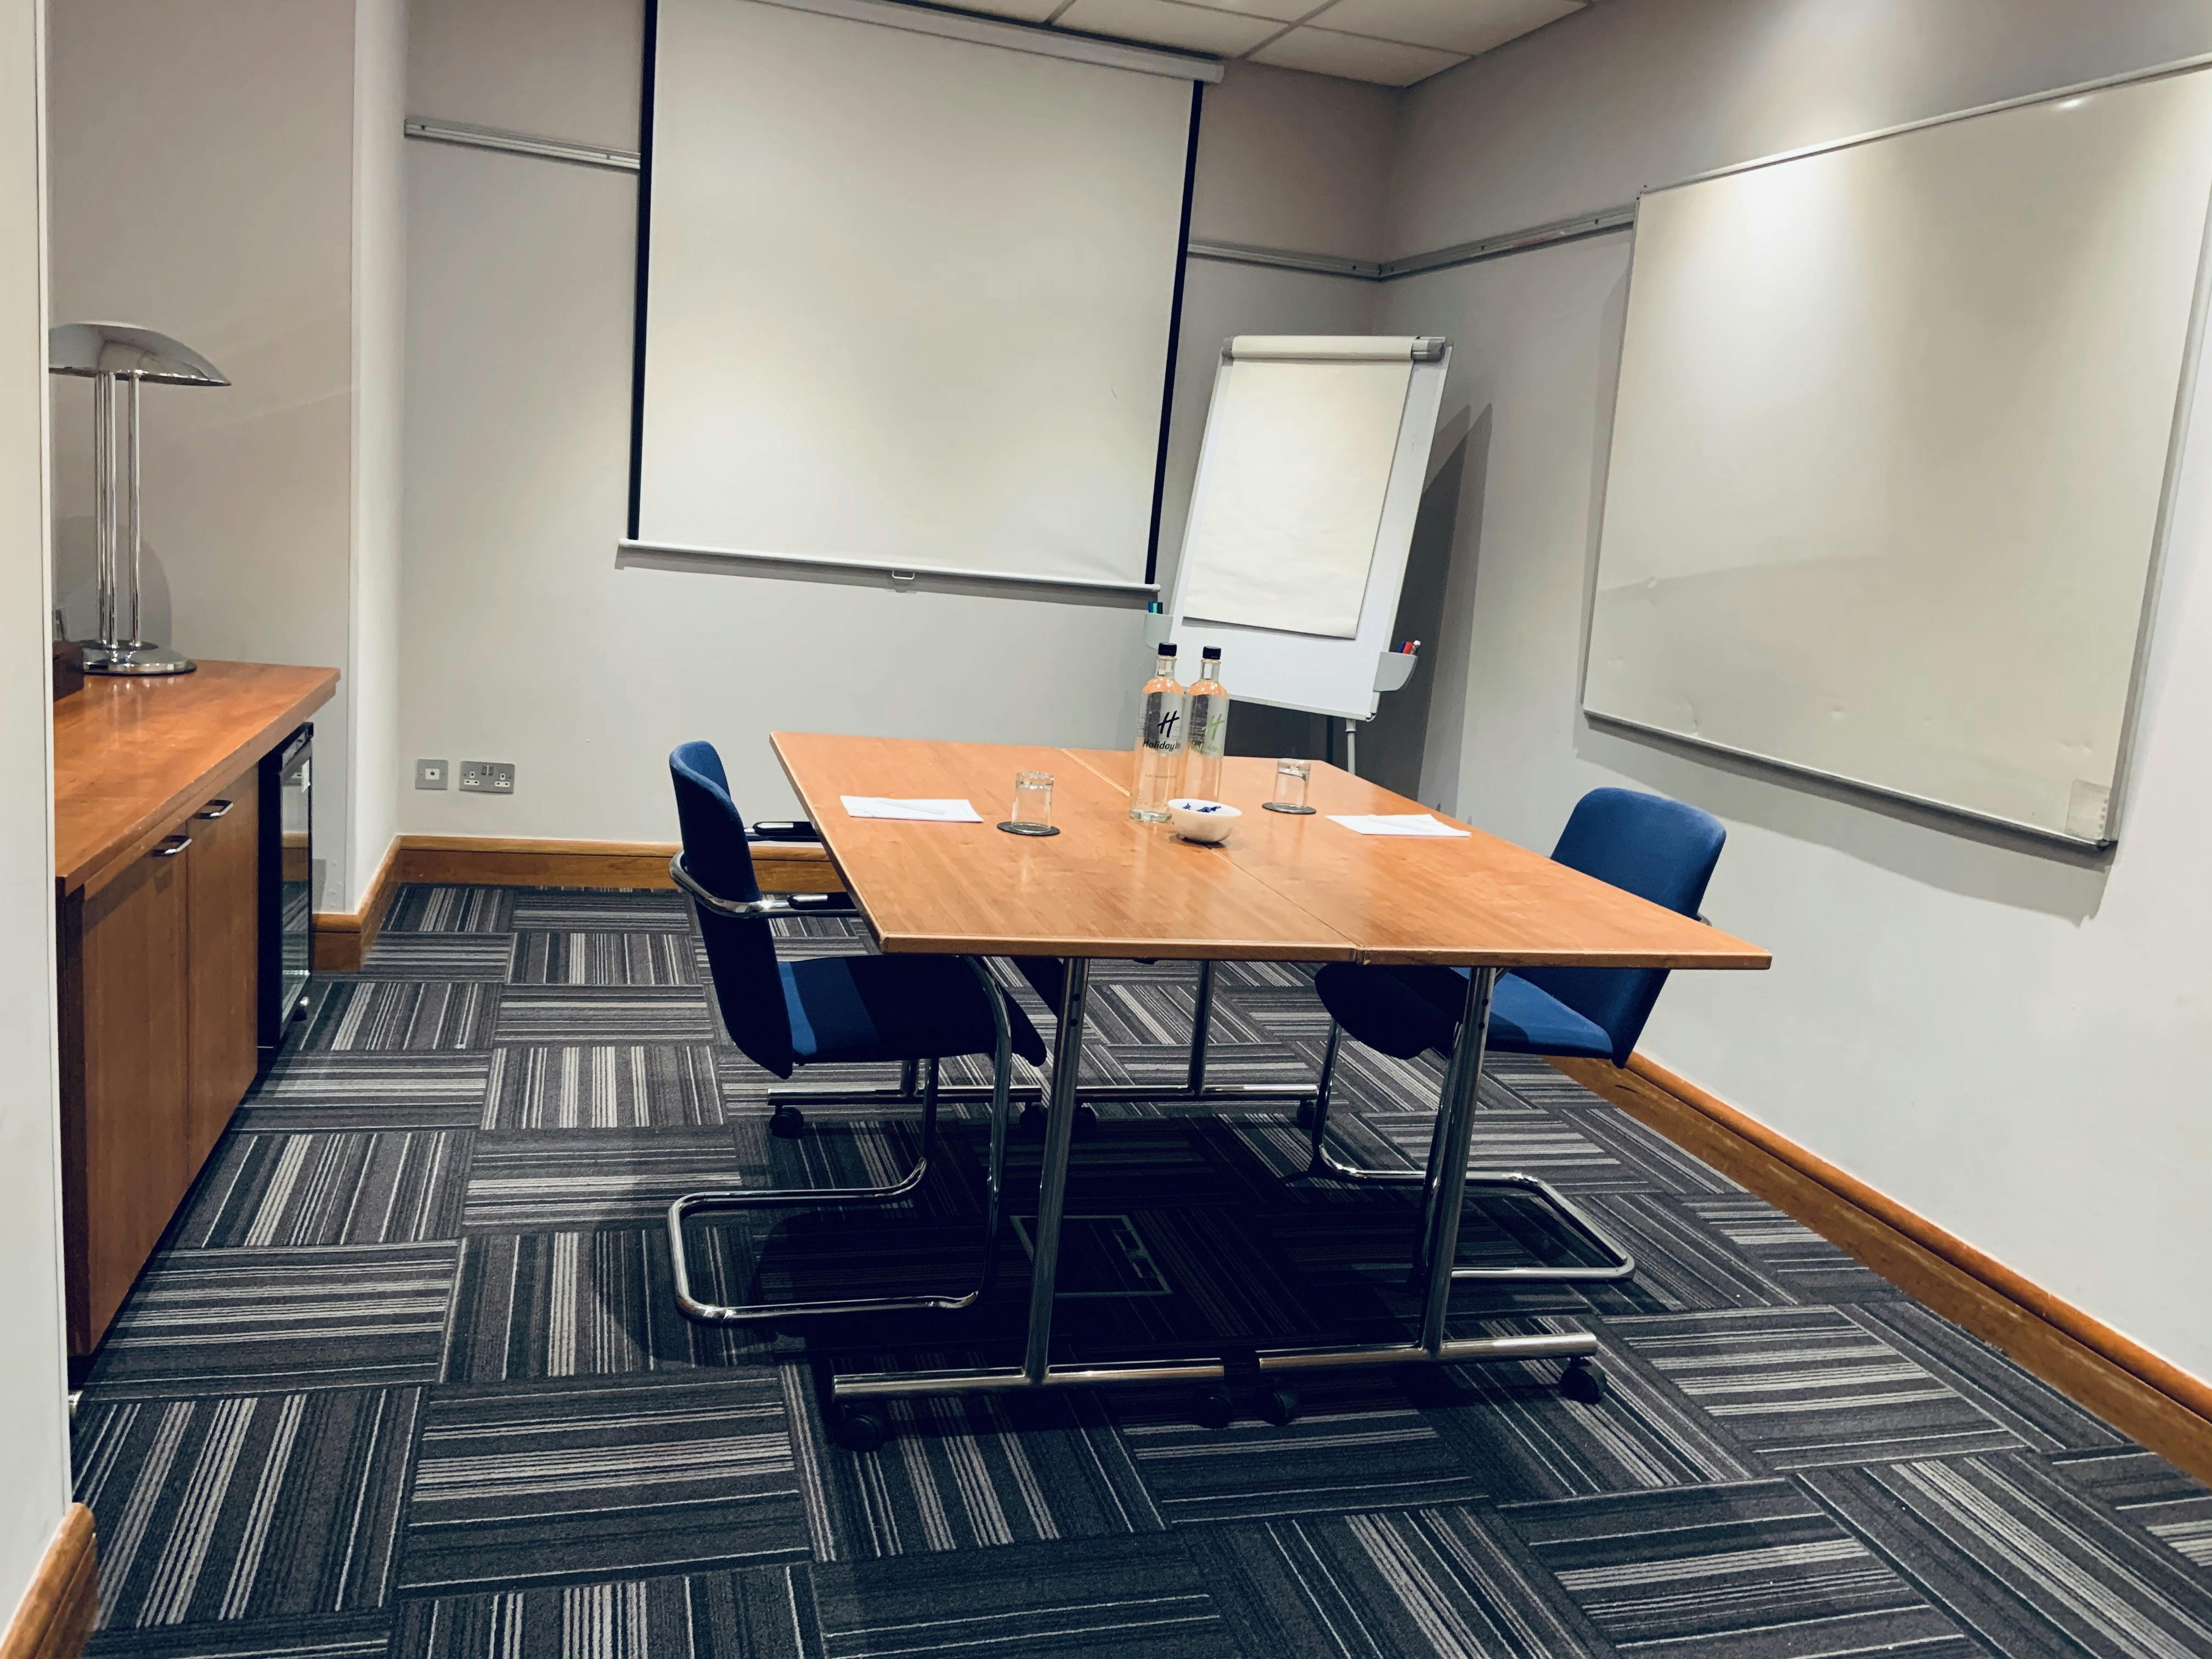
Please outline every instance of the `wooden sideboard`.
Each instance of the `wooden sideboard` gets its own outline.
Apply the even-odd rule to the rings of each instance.
[[[258,1063],[261,840],[258,795],[261,761],[333,693],[336,671],[205,661],[189,676],[146,679],[95,678],[54,706],[55,830],[65,1255],[70,1353],[80,1358],[93,1352],[253,1079]]]

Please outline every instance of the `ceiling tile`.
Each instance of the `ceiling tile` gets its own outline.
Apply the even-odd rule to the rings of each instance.
[[[1164,0],[1074,0],[1054,21],[1059,27],[1199,52],[1232,55],[1247,52],[1281,27],[1278,21]]]
[[[1302,20],[1322,3],[1322,0],[1190,0],[1194,3],[1243,15],[1270,19],[1280,22],[1293,22]]]
[[[1464,60],[1462,56],[1416,46],[1399,44],[1310,27],[1299,27],[1251,55],[1252,61],[1300,70],[1394,86],[1409,85]]]
[[[1337,0],[1312,20],[1328,29],[1470,55],[1482,52],[1585,7],[1588,0]]]
[[[959,0],[959,9],[1034,22],[1048,21],[1062,0]]]

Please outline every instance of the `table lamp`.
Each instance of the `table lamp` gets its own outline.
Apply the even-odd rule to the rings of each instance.
[[[97,638],[84,642],[84,672],[109,675],[153,676],[187,673],[197,666],[192,660],[141,637],[140,388],[143,382],[179,386],[226,386],[228,380],[202,356],[174,339],[150,330],[112,322],[57,325],[49,331],[49,372],[91,379],[94,383],[94,457],[98,598]],[[118,444],[118,386],[121,387],[121,454]],[[127,551],[127,605],[120,602]],[[127,520],[119,524],[119,508],[127,503]],[[119,626],[127,610],[128,630]]]

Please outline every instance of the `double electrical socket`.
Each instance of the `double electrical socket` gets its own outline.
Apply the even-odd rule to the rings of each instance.
[[[512,795],[515,787],[515,769],[513,763],[464,760],[459,769],[459,788],[464,792]],[[417,790],[442,791],[447,787],[448,766],[443,759],[420,759],[416,763],[415,786]]]

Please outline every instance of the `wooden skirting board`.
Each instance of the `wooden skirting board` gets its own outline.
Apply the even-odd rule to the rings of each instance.
[[[672,889],[668,861],[678,849],[672,844],[402,835],[394,840],[356,913],[316,913],[313,921],[313,965],[318,971],[357,972],[400,885],[413,883],[579,888]],[[841,892],[844,886],[825,851],[817,843],[755,842],[751,852],[762,890],[774,892]]]
[[[2201,1480],[2212,1482],[2212,1387],[1789,1139],[1643,1055],[1635,1054],[1624,1069],[1595,1060],[1556,1060],[1553,1066],[1836,1244],[1931,1309],[1995,1346],[2042,1380]]]
[[[70,1505],[4,1632],[0,1632],[0,1659],[78,1659],[94,1625],[97,1604],[96,1553],[92,1512],[82,1504]]]

